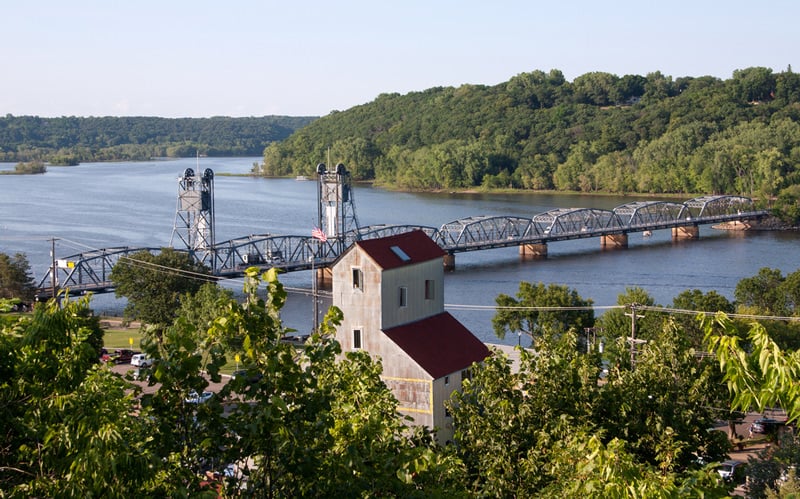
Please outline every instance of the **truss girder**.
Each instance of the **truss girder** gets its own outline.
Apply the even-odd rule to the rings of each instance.
[[[466,247],[485,244],[492,242],[512,242],[531,238],[532,224],[530,219],[519,217],[497,216],[482,216],[480,217],[470,217],[453,221],[442,225],[439,230],[441,240],[440,245],[447,247]]]
[[[218,244],[214,249],[217,273],[221,275],[228,275],[240,273],[244,269],[251,266],[268,267],[278,267],[290,270],[297,270],[311,267],[312,257],[316,266],[331,261],[337,257],[336,240],[330,239],[324,242],[309,236],[263,234],[234,239]]]
[[[53,270],[56,274],[56,284],[58,290],[68,288],[73,292],[79,293],[88,290],[104,289],[113,287],[110,278],[110,273],[119,260],[139,251],[161,252],[160,248],[147,248],[113,247],[76,254],[60,259],[55,269],[51,268],[38,284],[38,288],[44,290],[51,289],[53,280]]]
[[[685,219],[689,214],[689,209],[685,204],[665,201],[638,201],[619,206],[613,210],[627,227],[633,229],[641,227],[647,228],[675,222]]]
[[[684,203],[691,211],[693,218],[704,219],[745,214],[752,213],[756,213],[753,200],[747,197],[727,195],[717,195],[713,196],[704,196],[695,198]]]
[[[562,208],[535,215],[532,220],[537,232],[545,237],[555,237],[578,236],[582,234],[589,234],[600,231],[607,233],[618,231],[623,232],[626,228],[616,213],[609,210],[585,208]]]
[[[373,239],[392,236],[409,232],[416,230],[420,230],[426,233],[430,238],[438,243],[440,239],[439,230],[434,227],[418,225],[397,225],[378,224],[359,228],[359,235],[361,240],[369,239]]]

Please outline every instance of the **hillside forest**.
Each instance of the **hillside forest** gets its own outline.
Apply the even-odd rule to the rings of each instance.
[[[567,81],[560,70],[524,72],[501,84],[440,87],[402,95],[396,93],[379,95],[374,101],[317,119],[285,140],[268,146],[258,173],[267,176],[311,175],[316,165],[328,159],[346,164],[355,180],[373,181],[383,187],[416,190],[459,190],[481,188],[502,188],[590,192],[666,194],[736,194],[760,198],[766,202],[785,196],[796,218],[800,179],[800,76],[789,68],[779,73],[763,66],[736,70],[728,80],[708,76],[672,78],[656,71],[645,76],[592,72]]]
[[[57,165],[74,165],[81,162],[100,161],[127,161],[148,160],[154,157],[192,157],[198,154],[206,156],[261,156],[266,145],[286,138],[297,129],[313,121],[314,117],[269,116],[239,118],[223,117],[174,119],[153,117],[67,117],[49,118],[7,115],[0,118],[0,161],[13,162],[46,162]]]

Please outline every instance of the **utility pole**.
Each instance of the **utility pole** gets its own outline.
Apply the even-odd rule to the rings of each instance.
[[[636,322],[637,318],[641,318],[645,316],[641,315],[637,315],[636,311],[638,306],[636,302],[630,304],[631,312],[632,313],[624,315],[631,317],[631,335],[629,339],[630,345],[630,352],[631,370],[633,370],[635,365],[636,347],[637,342],[636,337]]]
[[[51,238],[51,288],[52,298],[55,299],[56,297],[56,288],[57,284],[56,273],[56,265],[55,248],[55,244],[56,238]]]

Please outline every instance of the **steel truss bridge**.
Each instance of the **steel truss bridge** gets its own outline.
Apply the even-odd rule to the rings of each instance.
[[[528,218],[508,216],[476,216],[452,221],[437,227],[413,225],[376,225],[360,227],[357,220],[349,174],[341,163],[333,172],[321,164],[317,167],[318,187],[318,222],[327,237],[325,241],[306,235],[275,235],[267,233],[242,237],[222,242],[213,242],[213,172],[206,170],[201,178],[188,168],[179,180],[178,204],[173,237],[181,240],[186,247],[177,249],[189,252],[198,262],[207,266],[213,275],[221,279],[241,277],[247,268],[255,266],[263,269],[277,267],[287,272],[329,267],[340,254],[355,241],[390,236],[414,230],[422,230],[447,252],[453,266],[455,253],[519,246],[521,251],[532,248],[536,255],[546,254],[546,244],[558,241],[599,237],[603,246],[610,240],[617,247],[627,247],[627,234],[672,228],[673,237],[697,237],[699,225],[757,220],[767,215],[768,211],[756,209],[750,197],[723,195],[697,197],[682,203],[663,201],[638,201],[625,204],[611,210],[588,208],[554,209]],[[120,260],[134,262],[131,257],[142,250],[157,254],[161,248],[112,247],[90,251],[59,258],[38,283],[39,297],[49,297],[65,288],[72,294],[112,292],[111,270]]]

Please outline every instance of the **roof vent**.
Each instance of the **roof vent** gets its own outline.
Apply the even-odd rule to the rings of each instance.
[[[391,246],[390,248],[394,254],[404,262],[409,262],[411,259],[400,247],[396,246]]]

